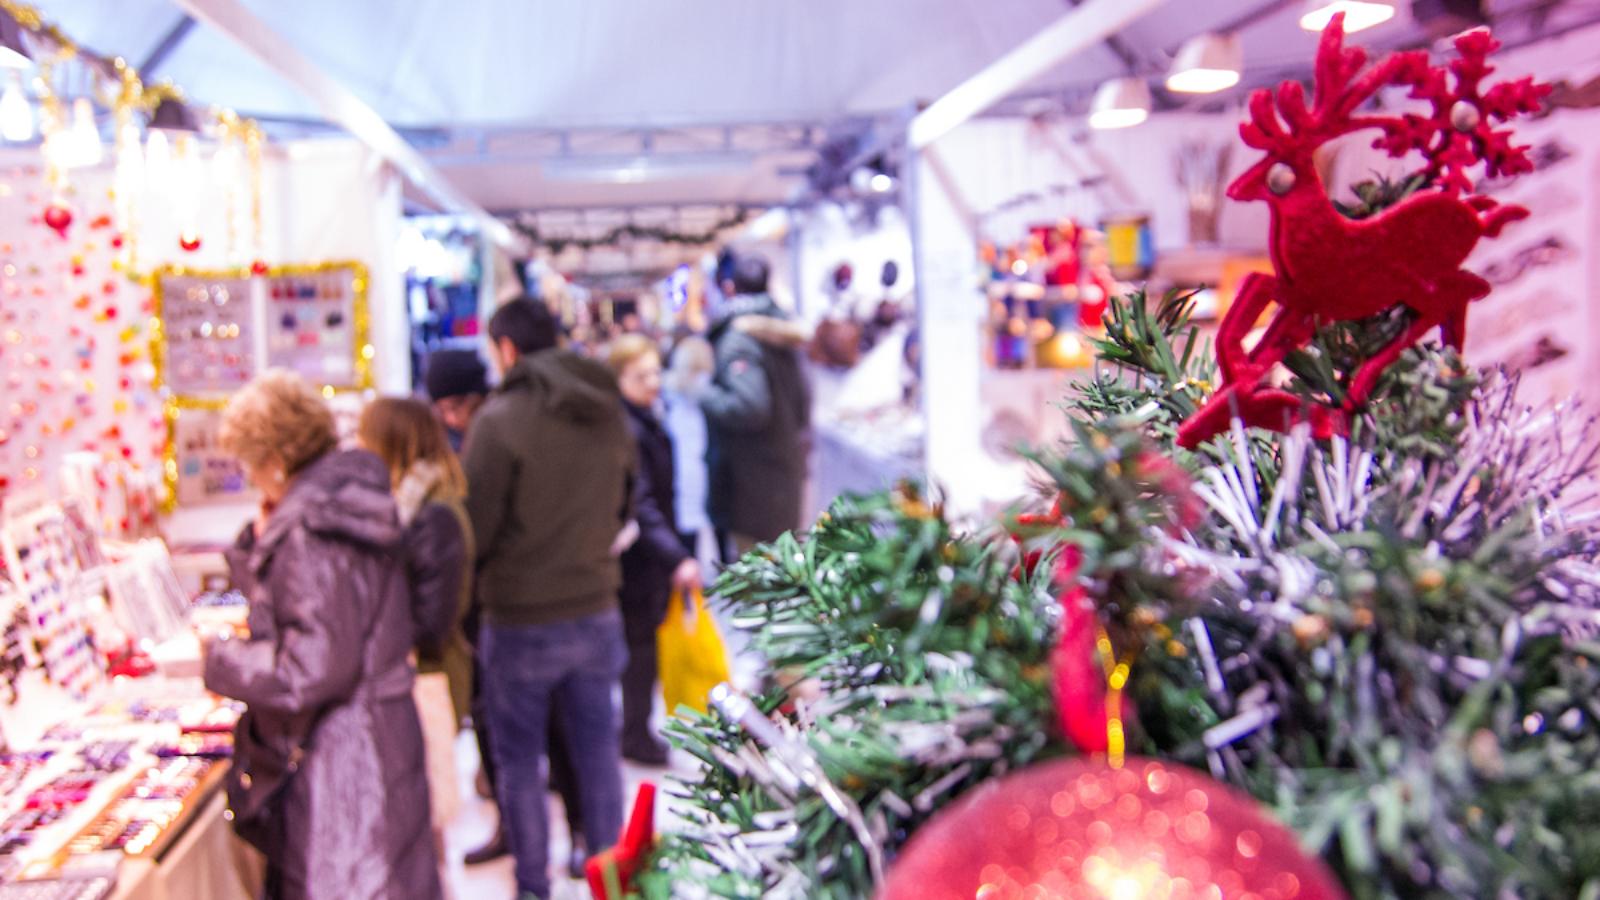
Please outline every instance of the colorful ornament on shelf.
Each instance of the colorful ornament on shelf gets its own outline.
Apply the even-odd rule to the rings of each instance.
[[[1527,216],[1527,211],[1475,193],[1466,171],[1481,162],[1491,175],[1521,173],[1532,168],[1525,147],[1511,145],[1509,129],[1495,129],[1492,123],[1535,111],[1549,88],[1526,78],[1480,91],[1480,81],[1494,70],[1484,60],[1498,45],[1485,29],[1466,33],[1454,40],[1459,56],[1447,69],[1430,65],[1426,51],[1397,52],[1365,71],[1366,52],[1344,47],[1342,13],[1323,32],[1316,62],[1314,98],[1309,106],[1299,82],[1284,82],[1275,93],[1260,89],[1250,98],[1250,121],[1240,126],[1243,142],[1268,154],[1227,189],[1230,199],[1267,202],[1273,219],[1271,257],[1276,275],[1250,274],[1219,328],[1216,345],[1223,386],[1179,428],[1179,444],[1190,449],[1225,431],[1236,414],[1248,425],[1282,431],[1298,421],[1309,421],[1318,438],[1348,431],[1348,415],[1364,405],[1380,374],[1408,348],[1437,326],[1447,344],[1459,350],[1464,342],[1468,304],[1490,292],[1489,282],[1461,267],[1482,237],[1496,238],[1505,226]],[[1418,189],[1390,207],[1355,219],[1336,206],[1318,175],[1314,157],[1321,146],[1348,133],[1374,128],[1384,132],[1373,144],[1397,157],[1418,150],[1425,158]],[[1342,378],[1343,396],[1312,404],[1298,394],[1266,384],[1271,371],[1293,352],[1310,344],[1323,324],[1366,319],[1403,306],[1413,315],[1404,331]],[[1433,100],[1433,116],[1359,115],[1355,110],[1386,86],[1412,86],[1411,97]],[[1247,352],[1244,338],[1273,303],[1278,309],[1262,338]]]
[[[73,222],[73,214],[70,208],[62,202],[54,201],[46,208],[43,214],[43,220],[46,225],[57,233],[61,238],[66,239],[68,230]]]
[[[270,271],[269,265],[263,259],[256,259],[251,266],[251,273],[255,276],[260,277],[264,277],[268,275]]]
[[[889,871],[877,900],[1019,900],[1036,897],[1124,900],[1256,897],[1262,900],[1340,900],[1346,896],[1320,861],[1305,855],[1292,833],[1266,815],[1252,799],[1189,769],[1164,762],[1133,757],[1120,769],[1092,760],[1062,760],[1033,766],[1019,773],[975,788],[919,829]]]
[[[192,253],[198,251],[202,245],[202,240],[199,235],[191,233],[185,233],[180,235],[179,240],[179,247],[186,252]]]

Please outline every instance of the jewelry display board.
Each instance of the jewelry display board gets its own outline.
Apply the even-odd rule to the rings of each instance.
[[[76,523],[59,504],[49,503],[13,515],[8,513],[0,530],[0,543],[15,584],[9,608],[0,610],[0,617],[15,627],[7,631],[4,655],[9,668],[15,662],[13,694],[17,691],[16,682],[32,668],[41,671],[45,680],[79,700],[88,698],[106,681],[105,657],[97,650],[90,622],[90,584],[85,571],[85,544]],[[22,642],[22,647],[11,647],[13,641]]]
[[[158,383],[166,392],[165,416],[167,435],[163,464],[164,508],[228,505],[251,500],[251,493],[240,466],[217,447],[216,433],[226,398],[266,368],[287,368],[328,394],[370,389],[375,348],[370,342],[369,273],[360,262],[346,261],[273,267],[261,272],[247,268],[209,271],[169,267],[155,273],[152,355],[157,365]]]
[[[243,469],[236,459],[221,450],[217,440],[225,401],[182,399],[169,401],[167,408],[168,438],[164,463],[168,506],[193,507],[247,502],[253,497]]]
[[[274,267],[260,275],[247,268],[209,271],[170,267],[158,271],[154,278],[155,327],[152,347],[161,383],[173,397],[192,398],[223,396],[243,386],[266,367],[287,367],[317,385],[336,390],[363,390],[371,386],[374,349],[370,343],[369,276],[364,264],[349,261]]]
[[[267,366],[291,369],[311,383],[341,389],[370,387],[370,368],[373,350],[369,343],[366,301],[367,275],[364,266],[349,263],[276,269],[267,281]]]
[[[163,384],[179,397],[228,393],[244,386],[258,370],[255,328],[258,318],[254,313],[253,295],[255,286],[247,270],[242,273],[216,272],[192,272],[172,268],[156,275],[154,295],[157,325],[153,332],[154,354]]]

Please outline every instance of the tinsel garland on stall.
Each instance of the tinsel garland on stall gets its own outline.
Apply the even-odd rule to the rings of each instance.
[[[837,502],[810,533],[761,548],[724,572],[715,590],[781,679],[754,699],[720,691],[716,711],[671,725],[673,742],[703,762],[702,772],[675,788],[685,822],[667,834],[634,887],[644,897],[867,897],[883,886],[914,833],[961,796],[1008,772],[1077,753],[1116,764],[1134,754],[1190,766],[1257,799],[1326,862],[1353,898],[1461,897],[1600,898],[1600,532],[1590,508],[1595,443],[1588,417],[1570,406],[1533,407],[1518,401],[1515,375],[1470,370],[1449,346],[1412,342],[1347,404],[1356,372],[1414,329],[1420,311],[1400,305],[1366,317],[1334,320],[1283,346],[1287,379],[1269,389],[1278,410],[1301,404],[1278,431],[1246,426],[1238,413],[1195,441],[1194,422],[1215,423],[1213,399],[1231,389],[1244,407],[1268,397],[1243,361],[1221,372],[1182,295],[1151,301],[1137,294],[1112,303],[1096,376],[1067,399],[1072,440],[1036,453],[1040,497],[992,531],[951,522],[934,492],[914,485]],[[1385,217],[1421,192],[1449,189],[1437,174],[1360,187],[1349,219]]]

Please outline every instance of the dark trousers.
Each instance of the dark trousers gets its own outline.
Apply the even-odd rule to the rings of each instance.
[[[485,678],[481,652],[475,650],[473,656],[474,671],[472,688],[471,709],[474,732],[480,755],[480,762],[483,773],[490,786],[491,792],[496,790],[497,780],[489,735],[490,725],[487,704],[483,689]]]
[[[560,728],[560,712],[553,705],[549,725],[549,789],[557,793],[562,799],[569,830],[575,845],[582,840],[581,805],[577,792],[577,781],[572,764],[567,755],[565,737]],[[490,737],[489,713],[483,691],[484,677],[480,654],[474,652],[474,675],[472,690],[472,715],[475,739],[480,753],[480,764],[493,796],[497,796],[498,788]]]
[[[656,630],[660,623],[659,617],[643,613],[637,614],[639,622],[624,608],[624,616],[628,661],[622,673],[622,729],[621,746],[626,754],[647,756],[658,743],[649,726],[654,707],[658,675],[658,657],[656,641]]]
[[[518,891],[538,897],[549,897],[547,800],[544,761],[550,741],[549,723],[553,708],[558,709],[563,741],[575,773],[587,849],[594,854],[612,845],[620,834],[624,805],[618,722],[611,693],[627,659],[620,614],[615,611],[572,621],[535,626],[484,625],[481,641],[491,746],[497,772],[499,804],[506,836],[513,853]]]

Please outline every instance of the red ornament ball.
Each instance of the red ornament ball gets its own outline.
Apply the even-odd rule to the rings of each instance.
[[[46,225],[57,232],[64,240],[67,235],[67,230],[73,222],[73,215],[70,209],[61,203],[53,203],[44,211],[43,220]]]
[[[124,246],[125,240],[123,236],[119,233],[112,236],[110,243],[113,249],[120,249]]]
[[[263,277],[269,274],[270,268],[267,263],[263,260],[258,259],[253,262],[251,268],[252,274],[259,277]]]
[[[197,235],[181,235],[179,241],[180,248],[186,252],[194,252],[199,250],[202,244],[201,238]]]
[[[1254,800],[1187,768],[1149,759],[1129,758],[1120,770],[1086,758],[1041,764],[973,790],[919,830],[892,866],[877,900],[1020,900],[1024,898],[1122,900],[1256,897],[1260,900],[1342,900],[1346,895],[1320,861],[1304,855],[1291,832],[1271,819]]]

